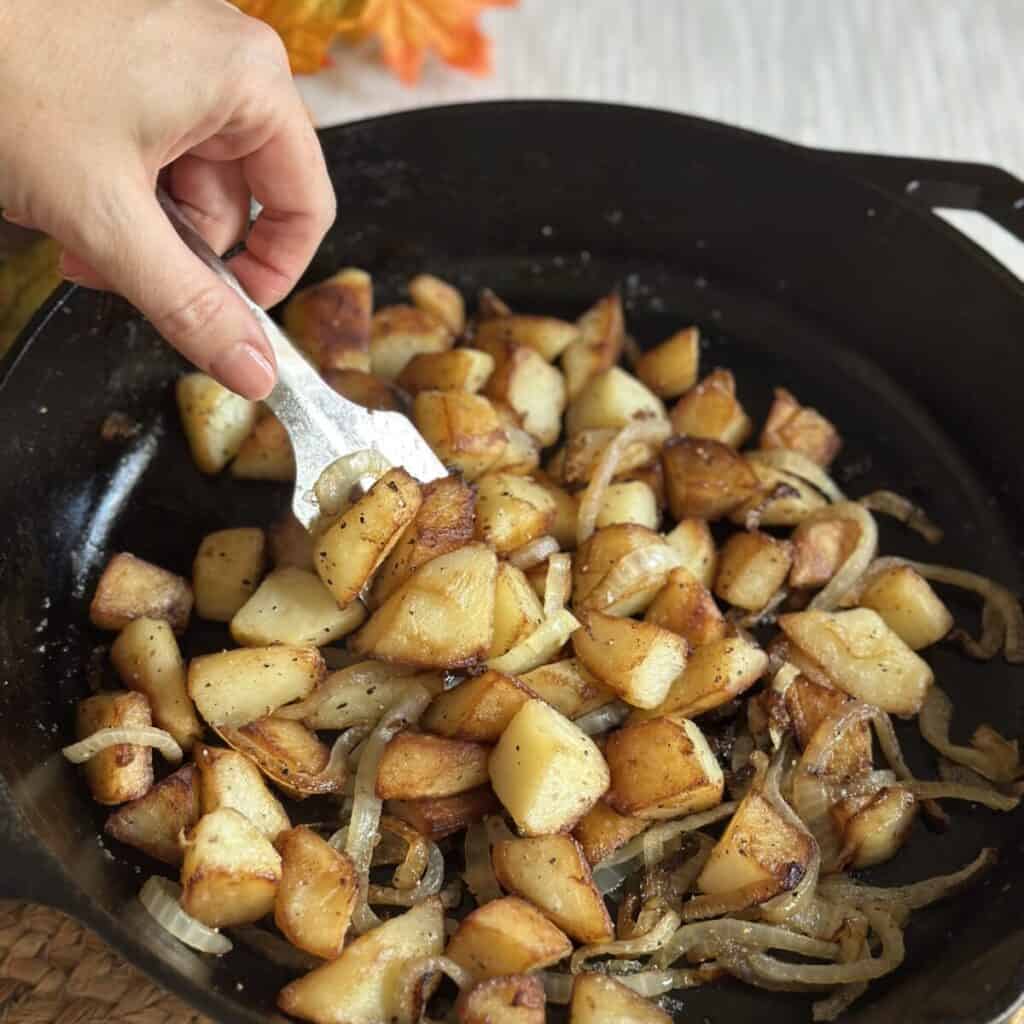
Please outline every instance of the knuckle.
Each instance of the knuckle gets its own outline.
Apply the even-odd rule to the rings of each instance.
[[[185,302],[169,309],[150,318],[153,325],[162,335],[177,342],[188,345],[198,341],[206,334],[225,308],[225,296],[223,288],[217,285],[209,285],[196,292]]]
[[[242,38],[242,50],[247,61],[257,64],[264,70],[270,70],[277,74],[289,68],[289,63],[287,50],[280,35],[266,23],[255,18],[248,18]]]

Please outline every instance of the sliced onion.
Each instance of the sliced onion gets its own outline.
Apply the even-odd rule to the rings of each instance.
[[[551,661],[580,625],[577,619],[566,609],[562,609],[546,620],[525,639],[501,656],[490,659],[487,663],[488,668],[510,675],[522,674]]]
[[[778,884],[773,880],[762,880],[744,885],[736,889],[726,892],[696,896],[683,903],[681,909],[682,920],[687,923],[702,921],[744,911],[761,903],[778,891]]]
[[[839,519],[851,520],[858,528],[858,541],[842,565],[826,586],[811,600],[809,608],[830,611],[838,607],[843,598],[858,582],[868,569],[877,554],[878,534],[876,520],[866,508],[855,502],[839,502],[812,514],[803,522],[810,523]]]
[[[825,960],[837,960],[840,951],[838,944],[804,936],[782,927],[742,920],[725,919],[683,925],[675,933],[670,941],[658,951],[653,961],[657,967],[666,968],[696,947],[714,957],[719,949],[733,944],[753,951],[779,950]]]
[[[232,936],[240,942],[276,965],[295,971],[308,972],[322,965],[324,960],[299,949],[280,937],[254,925],[241,925],[230,928]]]
[[[156,748],[170,764],[179,764],[183,757],[182,749],[175,739],[167,731],[153,727],[139,726],[126,728],[116,727],[100,729],[84,739],[63,748],[62,753],[67,760],[74,764],[80,764],[88,761],[95,755],[112,746],[127,745]]]
[[[682,559],[676,550],[667,543],[653,543],[632,550],[615,562],[596,587],[587,595],[585,607],[600,611],[608,608],[627,595],[651,588],[660,588],[672,570],[682,565]]]
[[[661,970],[655,971],[645,970],[633,973],[617,973],[610,968],[618,961],[611,961],[607,973],[615,975],[615,980],[643,997],[654,998],[674,990],[694,988],[714,980],[715,971],[712,965],[704,965],[695,969]],[[554,1005],[567,1005],[571,1000],[575,975],[548,971],[538,973],[545,990],[546,1001]]]
[[[845,495],[828,474],[816,462],[799,452],[786,449],[760,449],[746,453],[746,457],[751,460],[791,474],[807,482],[824,495],[830,502],[837,503],[845,501]]]
[[[140,902],[159,925],[184,944],[200,952],[220,955],[229,952],[233,947],[232,942],[215,929],[208,927],[187,914],[180,905],[181,888],[175,883],[160,876],[149,876],[139,894]]]
[[[443,855],[436,843],[428,841],[428,864],[419,881],[411,888],[404,888],[368,885],[367,901],[371,904],[411,907],[439,893],[444,879],[445,863]]]
[[[916,780],[903,785],[915,796],[923,800],[956,799],[980,804],[994,810],[1007,812],[1016,809],[1020,802],[1020,797],[1005,795],[989,788],[942,781],[926,781]]]
[[[423,1008],[422,988],[424,981],[432,975],[440,973],[446,975],[464,992],[473,986],[474,980],[467,970],[449,958],[442,956],[418,957],[403,964],[396,980],[396,987],[398,995],[396,1015],[391,1019],[397,1024],[419,1024]]]
[[[362,658],[359,662],[331,674],[326,681],[304,699],[277,709],[275,717],[299,720],[311,718],[327,703],[338,698],[344,691],[361,686],[367,687],[406,678],[401,668]],[[408,675],[408,683],[415,684],[415,675]],[[365,718],[350,724],[365,724]]]
[[[486,824],[482,821],[470,824],[466,831],[465,846],[465,863],[464,880],[478,906],[501,898],[503,894],[495,876],[491,855],[491,842]]]
[[[377,480],[392,468],[391,464],[378,450],[364,449],[339,458],[323,471],[313,488],[321,517],[329,517],[337,515],[349,504],[353,488],[363,480],[369,478]]]
[[[544,592],[544,612],[545,618],[549,618],[565,607],[568,602],[571,592],[572,581],[571,576],[571,556],[567,553],[557,553],[551,555],[549,559]]]
[[[394,836],[404,850],[396,859],[387,861],[398,864],[393,876],[392,883],[395,888],[403,890],[413,889],[419,884],[431,862],[431,856],[435,845],[415,829],[402,820],[389,815],[382,815],[379,826],[379,833]],[[372,864],[386,863],[381,857],[383,842],[375,849]]]
[[[630,706],[621,701],[613,701],[605,705],[588,712],[574,720],[574,724],[583,732],[591,736],[603,734],[621,725],[633,710]]]
[[[944,535],[942,529],[932,522],[925,511],[907,498],[895,492],[887,490],[879,490],[858,499],[858,503],[868,509],[894,518],[919,534],[930,544],[940,543]]]
[[[753,628],[759,625],[767,624],[775,620],[774,613],[789,595],[789,590],[783,587],[770,597],[763,607],[758,610],[739,614],[735,616],[730,611],[729,616],[734,618],[736,624],[745,628]],[[738,613],[740,609],[734,609]]]
[[[636,443],[660,444],[667,439],[670,433],[670,426],[667,420],[648,418],[633,420],[622,428],[605,448],[593,471],[589,482],[581,498],[577,518],[577,546],[581,545],[593,535],[601,505],[607,489],[613,478],[621,458],[629,446]]]
[[[680,915],[672,910],[666,910],[660,920],[647,932],[639,937],[581,946],[573,954],[570,961],[570,972],[576,974],[583,970],[587,961],[599,956],[612,955],[618,958],[649,954],[655,952],[671,939],[680,923]]]
[[[871,718],[884,756],[900,781],[910,784],[916,784],[916,779],[905,759],[889,715],[880,709],[873,708]],[[925,797],[921,807],[938,827],[946,827],[949,822],[949,817],[935,800]]]
[[[511,564],[524,571],[534,568],[559,551],[559,543],[553,536],[545,535],[531,541],[512,552],[508,556],[508,560]]]

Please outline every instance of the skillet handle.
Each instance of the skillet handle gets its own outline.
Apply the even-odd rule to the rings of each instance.
[[[823,150],[821,154],[841,167],[848,173],[874,184],[888,192],[904,196],[930,209],[941,208],[977,211],[985,215],[1024,242],[1024,184],[1010,173],[990,165],[925,158],[895,156]]]

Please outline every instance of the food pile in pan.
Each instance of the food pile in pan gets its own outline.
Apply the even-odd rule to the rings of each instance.
[[[618,295],[605,296],[575,322],[512,311],[488,292],[469,321],[457,290],[428,274],[409,282],[410,304],[373,309],[371,277],[351,268],[294,297],[284,312],[287,330],[338,392],[367,407],[405,411],[452,473],[426,487],[370,451],[340,462],[317,485],[321,521],[309,534],[293,518],[217,531],[200,541],[190,581],[124,552],[110,560],[91,602],[92,623],[117,634],[109,653],[125,689],[89,696],[78,705],[78,743],[66,750],[109,815],[105,833],[163,863],[140,893],[155,919],[192,948],[217,955],[239,940],[296,971],[277,1003],[285,1013],[320,1024],[420,1021],[427,1013],[468,1024],[540,1024],[549,1004],[568,1004],[572,1024],[668,1020],[656,997],[731,976],[753,986],[815,992],[814,1018],[830,1021],[904,958],[903,929],[910,914],[969,882],[994,859],[988,849],[957,873],[890,890],[864,885],[851,873],[896,856],[918,816],[940,830],[958,799],[1009,813],[1020,800],[1018,743],[983,725],[965,745],[950,739],[955,710],[920,651],[949,642],[972,658],[1024,661],[1024,617],[1017,599],[997,583],[967,571],[879,554],[876,516],[892,516],[933,542],[941,535],[922,510],[891,491],[847,497],[828,473],[842,440],[829,418],[780,387],[764,424],[750,422],[728,369],[701,374],[699,330],[689,326],[643,354],[629,340]],[[177,381],[182,426],[202,472],[289,484],[295,473],[289,441],[275,417],[199,373]],[[178,643],[192,616],[227,624],[236,647],[183,662]],[[938,779],[915,779],[903,756],[891,716],[914,720],[937,755]],[[958,629],[941,595],[967,590],[982,600],[981,636]]]

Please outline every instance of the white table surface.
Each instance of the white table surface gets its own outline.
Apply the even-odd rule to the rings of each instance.
[[[424,105],[499,98],[578,98],[648,105],[696,114],[817,146],[989,162],[1010,170],[1024,181],[1024,0],[520,0],[520,7],[487,11],[483,21],[493,41],[494,73],[487,79],[472,78],[429,61],[417,88],[405,88],[378,63],[372,45],[335,47],[335,66],[300,82],[306,101],[321,126]],[[977,214],[954,214],[949,217],[1024,278],[1024,246]]]

